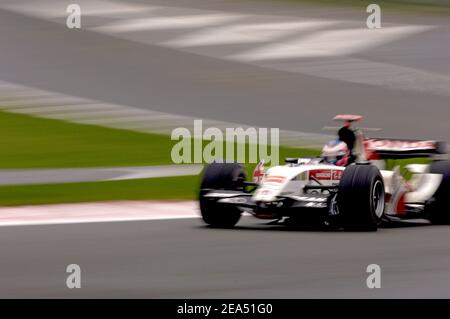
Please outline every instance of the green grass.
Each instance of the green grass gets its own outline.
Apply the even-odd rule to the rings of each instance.
[[[38,118],[27,115],[0,112],[0,134],[2,141],[0,152],[0,169],[11,168],[48,168],[93,167],[134,166],[172,164],[171,155],[172,147],[178,142],[171,140],[169,136],[163,135],[142,133],[125,130],[107,128],[91,125],[75,124],[57,120]],[[295,156],[295,154],[318,155],[318,151],[305,149],[301,150],[280,147],[280,158],[287,156]]]
[[[182,176],[176,177],[115,181],[75,183],[32,185],[0,186],[0,206],[35,205],[44,204],[67,203],[88,202],[122,200],[182,200],[195,199],[198,189],[200,181],[200,176]],[[248,165],[247,170],[250,176],[255,165]],[[296,155],[297,153],[288,156]]]
[[[199,176],[184,176],[182,177],[176,177],[132,180],[99,182],[74,183],[60,184],[36,185],[4,186],[0,187],[0,206],[34,205],[45,204],[66,203],[89,202],[121,200],[186,200],[195,198],[199,183]]]
[[[37,185],[0,186],[0,206],[34,205],[45,204],[66,203],[89,202],[117,200],[182,200],[195,199],[198,189],[200,181],[200,176],[182,176],[180,177],[174,177],[117,181],[73,183]],[[280,158],[291,157],[314,156],[319,154],[319,151],[282,148],[280,150]],[[250,177],[256,164],[248,164],[246,169]]]
[[[411,179],[412,175],[406,168],[407,165],[412,164],[427,164],[431,163],[432,160],[428,158],[413,158],[409,159],[388,159],[385,161],[386,165],[385,169],[389,170],[393,170],[396,166],[400,166],[400,174],[407,180]]]
[[[140,133],[124,130],[112,129],[89,125],[74,124],[56,120],[37,118],[25,115],[0,112],[0,134],[3,142],[0,151],[0,169],[85,167],[101,167],[173,164],[170,153],[175,141],[171,141],[169,136]],[[117,200],[130,200],[193,199],[198,186],[198,176],[159,178],[122,181],[95,182],[40,185],[0,186],[0,205],[21,205]],[[316,150],[279,147],[281,162],[286,157],[317,156],[320,152]],[[249,175],[256,164],[247,165]]]
[[[258,0],[258,1],[287,3],[294,4],[300,4],[302,3],[329,7],[352,8],[359,10],[363,10],[364,14],[368,5],[374,3],[380,5],[381,9],[389,12],[404,13],[414,13],[418,14],[422,13],[433,14],[443,14],[447,15],[450,14],[450,4],[442,4],[437,2],[413,1],[409,0],[379,0],[377,1],[367,0],[297,0]]]
[[[50,168],[73,167],[100,167],[167,164],[171,163],[170,151],[174,142],[169,137],[155,134],[147,134],[123,130],[105,128],[91,125],[83,125],[48,119],[37,118],[25,115],[0,112],[0,135],[2,141],[0,151],[0,168]]]

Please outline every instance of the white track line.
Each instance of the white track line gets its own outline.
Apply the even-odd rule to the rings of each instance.
[[[343,57],[337,57],[337,58],[321,59],[303,61],[299,60],[279,61],[274,61],[269,63],[270,68],[291,72],[297,72],[314,76],[338,80],[344,80],[349,82],[383,86],[394,89],[409,90],[413,90],[417,92],[432,93],[444,96],[450,96],[450,77],[412,68],[385,63],[374,62],[362,59]],[[267,61],[263,63],[267,66]]]
[[[51,19],[68,16],[66,11],[69,4],[77,4],[80,6],[82,15],[89,16],[120,16],[126,14],[148,12],[152,12],[160,8],[156,6],[141,5],[126,3],[122,3],[117,1],[107,0],[80,0],[68,2],[68,1],[43,0],[30,2],[29,0],[25,1],[16,0],[5,3],[2,3],[2,7],[6,9],[15,11],[24,14],[46,19]]]
[[[192,201],[179,201],[169,202],[147,201],[118,201],[118,202],[63,204],[32,206],[10,207],[4,207],[0,208],[0,226],[50,225],[57,224],[89,223],[108,222],[118,222],[148,220],[169,220],[174,219],[199,218],[198,206],[196,202]]]
[[[274,69],[305,74],[356,83],[361,83],[391,88],[449,96],[448,84],[450,80],[450,76],[378,62],[379,70],[388,71],[393,67],[396,75],[392,82],[389,74],[372,69],[368,75],[361,73],[359,69],[349,70],[350,74],[346,72],[329,72],[319,62],[316,69],[311,66],[306,70],[301,64],[290,68],[279,63],[295,60],[301,63],[313,58],[322,61],[326,59],[347,58],[353,54],[368,51],[375,47],[430,30],[436,26],[418,25],[384,24],[382,29],[370,30],[361,26],[361,21],[314,19],[288,16],[284,17],[252,14],[247,15],[229,12],[176,7],[126,4],[111,0],[80,0],[75,2],[81,6],[83,15],[97,15],[105,19],[92,19],[91,24],[86,30],[94,31],[145,44],[159,45],[222,59],[237,61]],[[67,3],[44,0],[37,1],[34,6],[23,0],[3,0],[0,7],[25,14],[55,21],[65,23]],[[359,60],[371,67],[376,65],[369,60]],[[267,43],[258,48],[257,43]],[[229,45],[225,50],[223,45]],[[246,46],[251,44],[250,49]]]
[[[307,58],[337,56],[348,55],[366,50],[414,34],[427,31],[433,28],[428,26],[410,26],[399,26],[385,27],[381,29],[369,29],[367,28],[353,29],[331,30],[314,33],[305,38],[281,43],[273,44],[236,55],[232,58],[242,61],[254,61],[280,59],[303,58]]]
[[[204,30],[168,41],[163,45],[180,48],[187,47],[200,46],[249,43],[255,43],[271,41],[275,40],[281,37],[295,33],[297,34],[302,32],[311,31],[338,23],[335,21],[313,20],[309,21],[296,21],[272,23],[246,24],[236,25],[217,28],[212,28]]]
[[[164,30],[179,29],[196,28],[214,25],[218,25],[235,20],[243,18],[243,15],[223,14],[205,14],[201,15],[184,16],[164,17],[145,18],[137,19],[130,19],[107,25],[95,28],[93,30],[104,32],[117,33],[138,31],[151,30]]]

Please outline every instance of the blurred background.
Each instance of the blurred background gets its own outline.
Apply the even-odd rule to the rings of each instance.
[[[376,1],[381,8],[381,29],[367,29],[367,6],[374,1],[350,0],[116,0],[0,0],[0,134],[3,143],[0,149],[0,206],[7,207],[37,206],[34,211],[20,210],[32,224],[50,209],[48,204],[93,203],[73,211],[88,212],[96,218],[112,209],[109,205],[96,212],[99,203],[121,201],[116,219],[140,213],[129,201],[149,201],[186,203],[189,217],[195,216],[194,202],[202,165],[175,165],[170,157],[175,142],[169,136],[176,127],[192,128],[194,119],[202,119],[204,128],[249,127],[280,128],[280,157],[318,155],[322,146],[335,133],[322,130],[336,114],[348,113],[364,115],[363,126],[381,128],[376,137],[450,140],[450,0]],[[319,247],[299,246],[299,238],[291,233],[264,234],[248,230],[240,235],[218,232],[211,245],[205,245],[210,235],[193,227],[187,219],[170,224],[132,223],[60,228],[2,228],[0,236],[5,242],[18,235],[20,253],[4,252],[8,257],[0,264],[7,292],[0,287],[0,296],[70,296],[59,284],[63,276],[52,272],[74,255],[91,267],[91,290],[81,291],[79,296],[210,297],[244,297],[375,296],[358,284],[365,274],[357,271],[373,256],[385,260],[399,286],[392,285],[377,297],[448,296],[448,269],[440,277],[433,274],[412,280],[399,274],[405,265],[394,257],[400,251],[420,268],[409,270],[414,274],[448,265],[447,248],[435,246],[436,256],[414,255],[405,239],[427,246],[418,240],[429,235],[430,230],[402,229],[412,237],[397,238],[395,230],[379,240],[365,235],[357,246],[350,233],[330,240],[313,233],[303,234],[302,241],[317,240],[330,259],[318,255]],[[81,28],[69,29],[66,23],[71,14],[66,8],[74,2],[81,7]],[[312,277],[291,281],[296,265],[290,260],[311,260],[302,269]],[[269,256],[264,251],[274,249],[286,241],[294,253],[276,252]],[[20,258],[39,261],[33,274],[27,271]],[[438,229],[440,239],[427,244],[448,243],[448,230]],[[8,210],[0,214],[3,223],[19,211]],[[268,266],[275,261],[286,273],[281,275]],[[63,208],[56,208],[52,220],[65,217]],[[400,244],[385,253],[382,248],[394,241]],[[226,255],[240,261],[239,272]],[[213,262],[203,260],[207,255],[220,257]],[[151,212],[155,206],[143,206],[142,211]],[[16,279],[24,277],[31,281],[18,283]],[[263,268],[260,272],[250,273],[258,265]],[[325,265],[336,265],[337,276],[333,270]]]

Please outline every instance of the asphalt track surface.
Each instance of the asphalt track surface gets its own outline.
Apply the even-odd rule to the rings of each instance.
[[[450,297],[450,227],[425,225],[382,229],[376,233],[327,232],[315,230],[289,230],[245,218],[235,230],[217,230],[204,227],[199,219],[36,226],[3,227],[0,231],[0,297],[65,297],[214,298],[218,297],[261,298],[331,297],[380,298],[433,298]],[[360,113],[367,116],[366,126],[385,127],[384,136],[450,139],[450,100],[449,96],[420,92],[396,90],[243,64],[90,32],[70,32],[59,24],[0,9],[0,76],[2,80],[108,102],[192,116],[317,133],[328,119],[337,113],[347,112]],[[450,72],[449,42],[445,19],[435,19],[444,28],[416,36],[364,53],[364,58],[418,68],[447,76]],[[78,263],[82,270],[82,288],[70,290],[65,286],[67,264]],[[368,289],[366,285],[366,266],[377,263],[382,268],[382,289]],[[239,10],[236,6],[226,10]]]
[[[62,225],[2,227],[0,232],[1,274],[0,297],[83,298],[109,297],[114,298],[312,298],[450,298],[450,226],[420,226],[382,229],[375,233],[326,232],[315,230],[288,230],[282,226],[271,226],[249,217],[241,221],[236,229],[228,230],[211,229],[204,226],[199,219],[181,219],[176,221],[122,222]],[[366,285],[366,266],[377,263],[381,268],[381,289],[368,289]],[[78,264],[81,268],[81,289],[68,289],[66,285],[68,264]]]

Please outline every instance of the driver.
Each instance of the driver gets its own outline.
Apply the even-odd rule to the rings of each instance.
[[[346,166],[353,163],[355,158],[352,152],[356,141],[356,136],[354,132],[351,128],[351,121],[347,121],[338,131],[338,138],[332,141],[325,145],[322,151],[322,156],[325,162],[335,165],[340,166]]]
[[[342,166],[346,166],[349,164],[350,152],[347,144],[339,139],[331,141],[323,147],[322,152],[322,157],[325,162],[333,165]]]

